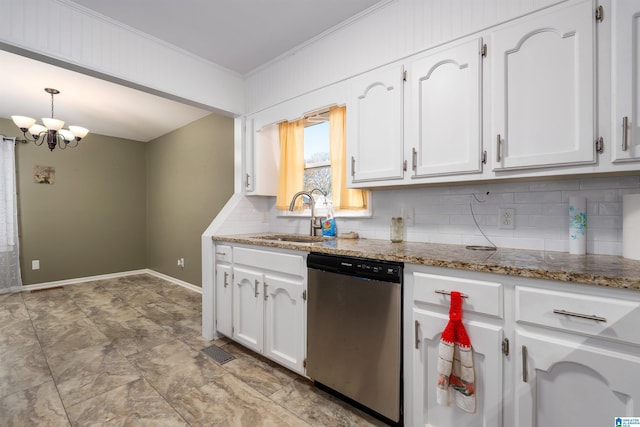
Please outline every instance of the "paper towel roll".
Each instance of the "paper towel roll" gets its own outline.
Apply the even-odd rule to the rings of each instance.
[[[569,253],[579,255],[586,254],[586,231],[587,226],[586,203],[586,198],[582,196],[573,196],[569,198]]]
[[[623,228],[622,232],[623,240],[623,257],[633,259],[640,260],[640,194],[629,194],[627,195],[623,195]]]

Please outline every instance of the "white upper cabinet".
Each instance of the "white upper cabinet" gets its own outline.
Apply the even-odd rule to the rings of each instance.
[[[492,33],[491,39],[493,111],[492,139],[494,144],[494,170],[519,169],[595,163],[595,58],[595,22],[593,1],[589,0],[522,19]]]
[[[612,51],[613,77],[613,105],[612,118],[613,150],[614,161],[640,160],[640,112],[638,104],[640,97],[640,2],[636,0],[617,0],[612,3],[612,24],[613,47]]]
[[[353,81],[350,87],[350,94],[347,106],[347,150],[349,181],[350,186],[357,187],[358,183],[385,180],[403,180],[404,163],[403,155],[403,65],[395,65],[369,72]]]
[[[278,124],[274,124],[258,128],[254,119],[248,118],[245,123],[246,142],[245,163],[245,170],[243,178],[243,187],[247,195],[273,196],[277,196],[279,157],[279,128]]]
[[[413,179],[430,176],[482,172],[482,39],[475,39],[460,45],[446,48],[410,63],[408,67],[406,152],[405,157],[411,160]]]

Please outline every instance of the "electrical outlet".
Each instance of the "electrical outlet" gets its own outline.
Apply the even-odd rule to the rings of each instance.
[[[511,208],[499,208],[499,229],[515,229],[515,209]]]
[[[40,268],[40,261],[38,260],[32,260],[32,270],[39,270]]]
[[[180,258],[179,260],[178,258],[177,265],[179,267],[184,268],[184,258]]]

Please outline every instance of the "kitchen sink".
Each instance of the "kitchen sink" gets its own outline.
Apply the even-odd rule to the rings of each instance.
[[[335,239],[333,237],[317,236],[302,235],[290,234],[282,234],[278,235],[274,235],[256,236],[256,239],[274,241],[288,242],[295,243],[314,243],[327,241]]]

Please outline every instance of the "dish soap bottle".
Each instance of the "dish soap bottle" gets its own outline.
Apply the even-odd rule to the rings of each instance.
[[[327,208],[326,218],[324,220],[322,224],[322,235],[329,237],[335,237],[337,234],[337,232],[335,220],[331,202],[329,202]]]

